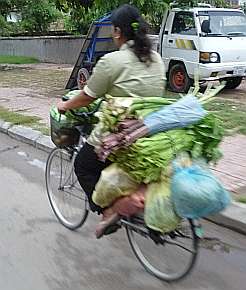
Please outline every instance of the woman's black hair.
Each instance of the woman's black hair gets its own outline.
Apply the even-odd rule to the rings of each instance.
[[[122,35],[128,40],[134,40],[134,44],[132,46],[133,51],[140,61],[148,64],[152,61],[151,54],[151,41],[147,35],[148,31],[148,25],[140,14],[136,7],[128,4],[124,4],[112,12],[111,18],[112,24],[116,27],[120,28]]]

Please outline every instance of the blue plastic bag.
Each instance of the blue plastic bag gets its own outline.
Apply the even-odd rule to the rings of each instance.
[[[195,219],[209,216],[217,213],[223,210],[230,204],[231,200],[229,192],[225,190],[221,183],[215,177],[210,170],[199,165],[195,164],[188,167],[174,167],[174,174],[171,181],[171,198],[174,205],[175,210],[178,215],[183,218],[190,218]]]
[[[173,129],[178,128],[183,128],[196,123],[206,116],[207,112],[204,110],[196,97],[191,95],[189,95],[182,98],[176,102],[170,105],[165,106],[159,110],[152,113],[148,115],[144,118],[144,125],[149,129],[149,135],[151,135]]]

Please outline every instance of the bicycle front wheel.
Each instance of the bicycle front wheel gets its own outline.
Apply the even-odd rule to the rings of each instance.
[[[87,198],[84,191],[83,191],[78,182],[74,172],[74,165],[75,153],[73,149],[70,151],[60,148],[55,148],[50,154],[47,161],[46,166],[45,179],[46,177],[46,187],[49,200],[51,206],[56,216],[62,225],[69,229],[74,230],[82,226],[86,219],[88,215],[88,211]]]
[[[143,218],[136,217],[131,219],[130,223],[134,226],[127,226],[126,228],[129,241],[133,251],[139,261],[149,273],[164,281],[170,282],[179,280],[185,277],[190,272],[193,267],[197,257],[198,247],[198,238],[195,232],[195,227],[192,220],[184,220],[181,224],[178,229],[168,234],[160,234],[156,232],[152,232],[147,229],[145,224]]]

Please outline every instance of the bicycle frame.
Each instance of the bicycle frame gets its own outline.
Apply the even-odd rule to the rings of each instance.
[[[74,186],[77,181],[77,179],[75,176],[74,172],[74,168],[73,166],[77,155],[79,151],[84,145],[86,141],[86,139],[84,135],[80,126],[76,126],[76,129],[80,132],[80,136],[78,144],[73,146],[64,147],[64,150],[71,154],[71,161],[72,167],[71,165],[70,171],[67,178],[63,183],[62,185],[60,182],[59,190],[60,190]],[[66,186],[66,185],[70,179],[71,178],[72,178],[71,183],[69,186]],[[63,166],[61,166],[61,176],[62,174],[62,170]]]
[[[120,221],[120,225],[130,229],[137,233],[142,235],[142,236],[151,238],[156,244],[159,244],[164,245],[165,243],[175,245],[184,249],[190,252],[193,252],[191,251],[185,247],[173,241],[168,240],[166,237],[170,237],[174,241],[176,237],[180,237],[184,238],[191,239],[191,237],[182,233],[181,231],[177,230],[175,230],[171,232],[163,234],[159,232],[150,229],[145,226],[141,227],[136,224],[128,219],[122,218]],[[196,228],[199,227],[200,229],[200,225],[195,225],[193,221],[192,222],[196,232]],[[198,234],[196,236],[199,238]]]

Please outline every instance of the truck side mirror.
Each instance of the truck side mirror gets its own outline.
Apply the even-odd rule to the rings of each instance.
[[[210,21],[208,20],[204,20],[202,23],[201,27],[201,31],[205,33],[211,33],[210,25]]]

